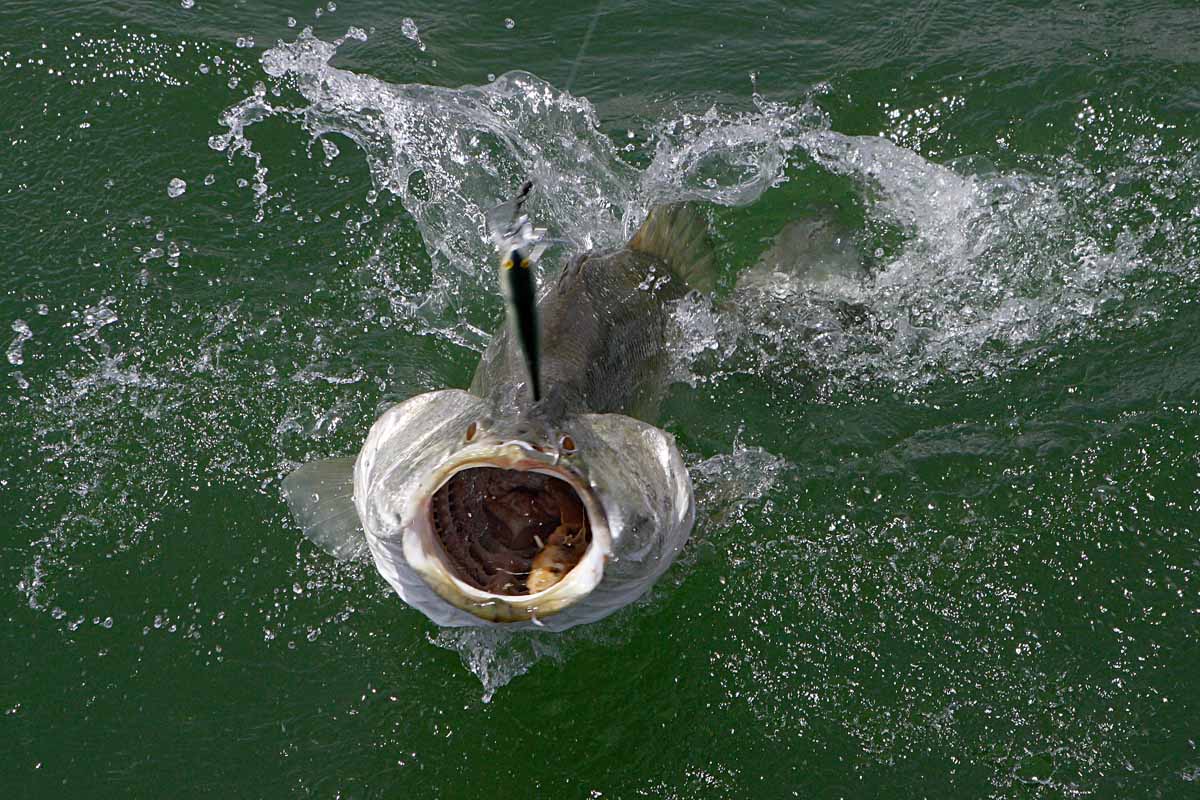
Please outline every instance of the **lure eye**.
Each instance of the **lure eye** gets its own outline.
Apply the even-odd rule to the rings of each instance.
[[[478,422],[471,422],[468,426],[465,433],[465,441],[469,443],[474,439],[478,431]]]
[[[574,439],[569,435],[563,435],[560,440],[560,450],[565,453],[569,454],[575,452],[577,448]]]

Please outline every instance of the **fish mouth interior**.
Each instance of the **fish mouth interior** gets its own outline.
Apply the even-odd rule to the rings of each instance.
[[[478,465],[455,472],[432,496],[430,518],[432,530],[444,553],[445,564],[456,577],[479,590],[501,595],[528,595],[548,589],[567,575],[581,560],[592,541],[585,506],[575,489],[565,480],[540,472]]]

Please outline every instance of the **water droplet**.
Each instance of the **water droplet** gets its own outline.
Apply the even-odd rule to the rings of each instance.
[[[186,182],[180,178],[176,177],[171,179],[168,185],[167,192],[168,196],[172,198],[178,198],[186,192],[187,186]]]
[[[401,30],[404,36],[417,44],[420,50],[424,51],[426,49],[424,44],[420,38],[418,27],[412,18],[407,17],[402,20]]]
[[[24,343],[34,337],[28,324],[23,319],[17,319],[12,323],[11,328],[16,334],[9,346],[6,354],[8,362],[15,366],[23,365],[23,349]]]
[[[511,30],[515,28],[515,21],[511,18],[506,18],[504,21],[505,28]]]

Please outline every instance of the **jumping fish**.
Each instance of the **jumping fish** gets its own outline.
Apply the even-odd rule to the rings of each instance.
[[[684,204],[656,206],[625,247],[576,255],[540,293],[534,288],[532,267],[543,246],[522,211],[529,185],[488,220],[501,251],[501,283],[508,301],[509,324],[495,334],[466,390],[446,389],[418,395],[389,409],[374,423],[357,458],[324,459],[301,466],[283,481],[283,493],[300,527],[309,538],[337,558],[353,558],[367,547],[379,572],[404,601],[440,625],[564,629],[603,618],[639,598],[670,565],[690,535],[696,513],[691,482],[672,436],[653,425],[666,384],[668,304],[693,290],[712,291],[714,267],[705,224],[695,210]]]

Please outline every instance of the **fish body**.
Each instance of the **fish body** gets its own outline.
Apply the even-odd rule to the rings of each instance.
[[[484,353],[468,391],[449,389],[418,395],[388,410],[375,422],[351,470],[348,458],[304,465],[284,481],[284,494],[306,535],[335,555],[352,558],[364,542],[381,574],[407,603],[444,626],[493,625],[563,629],[604,617],[638,598],[671,563],[689,536],[694,519],[693,488],[672,436],[653,426],[665,385],[668,305],[692,289],[711,289],[712,262],[702,221],[686,206],[657,207],[626,247],[577,255],[536,297],[540,330],[537,371],[532,370],[518,325],[500,329]],[[541,377],[536,401],[530,375]]]

